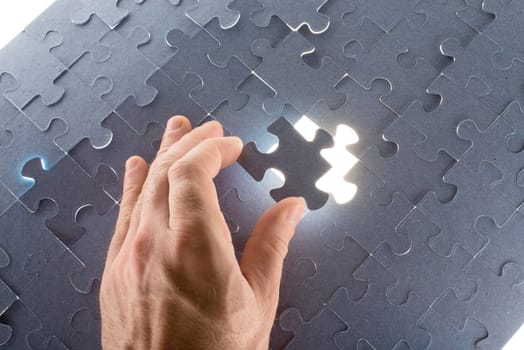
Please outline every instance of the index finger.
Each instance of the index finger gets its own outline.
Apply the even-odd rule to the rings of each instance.
[[[180,159],[173,164],[169,170],[169,209],[170,213],[169,224],[172,229],[177,223],[200,219],[202,215],[207,216],[210,220],[217,219],[222,219],[213,179],[221,169],[230,165],[237,160],[242,150],[242,141],[236,137],[222,137],[205,140],[187,153]]]

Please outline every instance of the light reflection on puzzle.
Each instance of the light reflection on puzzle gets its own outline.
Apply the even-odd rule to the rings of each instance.
[[[0,52],[0,347],[10,349],[49,348],[99,349],[97,293],[105,256],[118,209],[124,161],[133,153],[152,160],[165,122],[174,114],[186,114],[194,125],[214,117],[231,133],[250,143],[239,162],[225,170],[215,179],[221,206],[231,230],[237,256],[241,255],[250,231],[260,214],[277,200],[292,194],[305,197],[310,208],[290,246],[283,276],[279,309],[271,337],[271,349],[501,349],[524,324],[524,238],[524,176],[522,158],[524,150],[524,51],[520,36],[524,27],[524,2],[495,0],[199,0],[58,0]],[[317,132],[304,138],[303,125]],[[279,178],[271,169],[278,169],[285,178]],[[276,144],[273,154],[264,153]]]

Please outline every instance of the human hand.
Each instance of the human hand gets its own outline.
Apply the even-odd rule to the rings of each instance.
[[[168,122],[157,157],[149,168],[141,157],[132,157],[127,161],[123,195],[115,231],[109,250],[100,290],[100,302],[102,322],[102,343],[105,349],[137,348],[142,349],[268,349],[270,331],[275,318],[283,261],[296,226],[305,209],[304,200],[297,198],[289,198],[278,203],[264,213],[256,225],[245,248],[240,264],[236,260],[230,233],[220,210],[213,179],[221,169],[236,161],[242,149],[242,141],[235,137],[223,137],[222,128],[218,122],[210,122],[192,130],[186,117],[176,116]]]

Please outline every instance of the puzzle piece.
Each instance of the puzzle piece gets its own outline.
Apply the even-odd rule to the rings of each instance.
[[[332,248],[339,249],[343,248],[345,237],[350,236],[361,246],[369,252],[375,251],[381,243],[386,242],[392,247],[397,254],[402,254],[408,252],[410,245],[410,241],[408,237],[396,231],[397,226],[401,221],[412,209],[413,205],[406,197],[399,193],[395,194],[389,203],[380,203],[373,195],[376,189],[384,183],[360,163],[357,163],[346,176],[345,180],[357,186],[357,193],[350,202],[340,205],[330,199],[321,210],[309,212],[306,218],[308,223],[307,230],[320,233],[324,243]]]
[[[112,136],[111,131],[106,128],[102,127],[101,122],[111,114],[112,108],[108,105],[100,100],[100,96],[112,90],[97,83],[92,89],[84,84],[71,72],[66,71],[54,82],[59,86],[63,88],[66,92],[63,98],[57,103],[51,106],[45,106],[40,98],[33,99],[24,109],[24,113],[37,125],[40,130],[47,130],[52,120],[58,117],[68,125],[67,133],[55,139],[55,143],[68,153],[78,143],[84,138],[88,138],[93,146],[100,148],[106,147],[111,140]]]
[[[342,331],[347,328],[344,322],[338,318],[336,314],[332,312],[329,308],[323,307],[310,319],[304,320],[299,310],[294,308],[285,310],[280,316],[279,321],[280,327],[286,331],[291,332],[295,335],[284,348],[289,350],[298,349],[304,349],[309,347],[320,348],[327,350],[331,349],[335,350],[337,347],[333,340],[335,334]]]
[[[457,135],[457,128],[464,119],[472,119],[484,132],[496,118],[498,114],[478,102],[478,97],[466,89],[458,87],[445,76],[441,74],[428,88],[427,93],[441,95],[441,102],[434,110],[426,112],[421,103],[417,101],[411,104],[401,116],[410,122],[425,135],[425,139],[415,145],[415,152],[425,160],[432,161],[436,159],[440,151],[444,150],[455,159],[460,159],[472,143]]]
[[[399,232],[409,237],[412,242],[411,248],[406,254],[400,255],[395,254],[386,244],[381,245],[377,251],[373,252],[374,257],[394,274],[398,280],[397,284],[389,288],[387,292],[388,300],[395,304],[401,304],[409,299],[409,294],[413,292],[430,303],[437,299],[445,290],[452,288],[461,300],[468,298],[476,291],[476,281],[465,277],[465,270],[468,264],[472,261],[473,257],[460,247],[455,248],[450,257],[443,257],[432,251],[428,243],[431,238],[439,233],[439,228],[432,223],[429,218],[415,208],[404,220],[398,228]]]
[[[349,75],[365,87],[370,88],[373,81],[379,78],[386,79],[390,84],[391,88],[391,92],[385,96],[381,97],[381,101],[398,113],[402,113],[409,104],[415,100],[421,101],[427,111],[438,104],[438,99],[435,95],[430,95],[425,91],[439,74],[439,72],[422,58],[417,59],[414,65],[409,67],[401,66],[398,61],[400,55],[409,51],[405,47],[401,45],[390,35],[386,34],[372,46],[370,50],[362,52],[357,55],[357,61],[349,70]]]
[[[443,55],[439,50],[441,41],[450,38],[456,38],[465,46],[476,36],[477,32],[463,21],[455,14],[464,7],[464,0],[421,0],[415,7],[412,13],[407,14],[406,18],[401,20],[390,32],[394,39],[409,49],[398,58],[403,62],[416,63],[417,58],[422,58],[436,69],[440,71],[451,63],[451,59]]]
[[[463,329],[456,330],[435,311],[430,309],[419,322],[419,327],[428,331],[431,335],[431,342],[427,350],[439,350],[443,349],[456,350],[477,350],[476,344],[488,337],[488,332],[484,325],[473,318],[467,318]]]
[[[18,300],[18,296],[15,293],[4,281],[0,279],[0,316],[4,314],[6,310],[7,310]]]
[[[468,276],[477,280],[479,285],[477,293],[467,300],[461,301],[454,296],[452,291],[448,291],[433,307],[457,330],[463,329],[468,317],[474,318],[486,326],[489,336],[478,345],[479,348],[488,349],[501,349],[506,343],[517,331],[524,322],[524,316],[520,311],[524,304],[524,298],[522,292],[516,291],[514,286],[522,281],[522,271],[513,264],[509,263],[504,265],[500,276],[479,263],[471,265],[467,272]]]
[[[492,188],[491,184],[498,175],[497,171],[487,164],[483,164],[479,172],[473,173],[457,162],[444,176],[444,181],[457,186],[457,193],[452,200],[444,204],[440,202],[435,193],[428,193],[416,206],[441,229],[440,233],[429,240],[430,245],[439,255],[449,256],[456,245],[460,245],[470,254],[474,256],[486,245],[487,239],[477,233],[474,227],[475,221],[479,216],[487,215],[491,217],[498,223],[505,222],[515,208]]]
[[[444,74],[461,87],[465,87],[472,83],[472,80],[476,80],[476,84],[481,84],[478,94],[480,101],[497,113],[500,113],[511,101],[516,100],[522,105],[524,102],[524,97],[521,87],[522,83],[521,79],[524,69],[524,65],[521,61],[515,60],[512,66],[502,70],[497,68],[493,64],[493,59],[494,55],[501,51],[501,47],[491,40],[486,35],[478,34],[466,47],[462,47],[456,39],[449,39],[442,42],[441,46],[441,50],[445,55],[453,57],[454,62],[443,70]]]
[[[482,8],[484,0],[465,0],[465,7],[457,12],[457,16],[474,28],[476,31],[481,32],[488,24],[492,22],[495,17],[491,14],[483,11]]]
[[[127,17],[129,13],[128,11],[117,6],[119,0],[81,0],[82,6],[72,14],[72,20],[74,24],[85,24],[94,15],[95,15],[102,19],[111,29],[115,29],[123,19]],[[134,0],[138,3],[144,2],[146,0]]]
[[[262,181],[258,182],[250,176],[246,176],[246,172],[238,162],[222,170],[214,179],[215,186],[217,191],[217,197],[221,200],[225,198],[226,194],[236,202],[236,200],[253,202],[254,207],[249,207],[243,204],[239,204],[238,207],[251,212],[255,211],[259,214],[262,214],[256,210],[264,201],[264,198],[271,198],[268,191],[275,186],[282,185],[283,181],[273,172],[268,172]],[[255,218],[245,215],[235,214],[237,212],[227,206],[222,208],[227,220],[228,212],[236,217],[230,219],[245,220],[251,224],[243,225],[238,222],[235,225],[239,224],[239,228],[249,234],[253,226]],[[270,203],[273,204],[275,200],[271,199]]]
[[[506,123],[504,118],[498,118],[485,132],[479,131],[474,122],[468,120],[464,121],[458,126],[457,131],[459,136],[471,141],[472,145],[460,160],[463,165],[474,172],[479,171],[481,165],[487,162],[495,166],[500,173],[498,178],[494,179],[492,183],[494,188],[508,198],[515,208],[521,205],[524,200],[524,187],[521,179],[524,173],[524,166],[521,160],[521,154],[509,151],[506,146],[506,141],[508,137],[517,133],[510,125]],[[504,113],[506,114],[519,113],[520,109],[517,104],[511,104]]]
[[[251,44],[254,40],[263,38],[269,41],[273,47],[277,46],[291,30],[277,17],[272,17],[269,24],[264,27],[259,27],[252,23],[250,13],[262,6],[257,0],[233,0],[229,6],[232,10],[240,13],[240,20],[232,27],[227,30],[223,30],[217,20],[212,20],[206,24],[204,28],[219,41],[220,45],[216,50],[209,52],[209,59],[215,64],[222,67],[227,66],[231,58],[236,57],[252,70],[262,62],[261,58],[256,56],[251,53]]]
[[[346,289],[352,300],[357,300],[363,297],[367,290],[367,283],[354,278],[353,274],[370,254],[349,236],[345,238],[341,249],[333,249],[322,244],[321,232],[309,230],[308,220],[306,214],[305,222],[298,227],[296,240],[294,239],[290,251],[286,257],[287,261],[284,274],[279,301],[280,308],[298,308],[306,319],[312,318],[322,305],[328,301],[332,294],[337,288],[342,287]]]
[[[237,94],[244,94],[247,98],[247,103],[239,108],[226,101],[219,105],[212,113],[213,117],[217,120],[233,135],[237,136],[246,141],[252,141],[256,144],[258,149],[266,151],[278,143],[278,139],[270,135],[259,132],[262,130],[266,130],[277,118],[267,113],[263,108],[264,101],[275,96],[274,92],[258,78],[252,73],[248,78],[241,83],[237,88]],[[282,114],[287,120],[293,123],[299,120],[301,116],[297,111],[291,108],[285,108]]]
[[[361,159],[362,163],[376,175],[385,181],[386,186],[382,187],[377,195],[385,195],[389,199],[395,192],[401,192],[414,204],[418,203],[427,192],[435,192],[441,202],[447,202],[453,198],[456,190],[454,186],[443,182],[442,178],[451,167],[457,162],[445,152],[439,152],[436,161],[430,162],[421,159],[415,152],[414,145],[423,141],[424,136],[404,119],[400,117],[384,131],[383,137],[386,142],[394,143],[396,151],[393,155],[383,156],[377,146],[373,146],[367,150]]]
[[[16,198],[10,190],[0,181],[0,216],[4,214],[7,209],[8,209],[16,202]]]
[[[103,215],[99,215],[95,209],[91,206],[83,207],[78,213],[76,217],[77,221],[86,231],[79,240],[71,246],[71,250],[80,260],[83,266],[77,271],[72,272],[70,279],[73,286],[79,293],[88,293],[93,287],[93,280],[101,280],[103,270],[107,254],[107,248],[112,238],[116,221],[118,214],[119,208],[116,204]]]
[[[166,41],[169,45],[178,49],[177,54],[164,64],[161,69],[178,84],[180,85],[184,78],[189,73],[193,73],[199,76],[202,80],[202,89],[196,90],[192,90],[190,96],[207,112],[211,111],[224,100],[231,99],[237,85],[241,82],[250,74],[250,70],[234,57],[230,61],[228,65],[224,67],[218,67],[212,64],[207,56],[208,52],[214,51],[218,46],[218,42],[204,30],[200,31],[191,38],[178,30],[172,30],[167,35]],[[235,105],[242,104],[242,100]]]
[[[1,126],[14,116],[14,115],[18,113],[18,110],[4,95],[5,92],[15,89],[17,85],[17,81],[12,75],[8,74],[0,73],[0,126]]]
[[[384,31],[388,32],[401,20],[406,17],[407,14],[412,13],[419,0],[401,0],[393,2],[386,0],[376,0],[372,1],[362,0],[351,0],[350,2],[354,9],[351,13],[351,17],[356,18],[357,20],[363,17],[368,17],[384,29]]]
[[[320,156],[320,150],[333,146],[333,140],[330,134],[323,130],[318,130],[313,141],[309,142],[302,137],[287,120],[282,117],[269,126],[268,131],[279,138],[279,143],[277,148],[274,152],[265,154],[260,152],[255,144],[251,142],[246,145],[239,159],[240,163],[250,175],[258,181],[262,180],[267,169],[274,168],[281,171],[286,177],[286,181],[283,187],[271,191],[271,196],[277,201],[290,196],[300,196],[304,197],[310,209],[319,209],[325,204],[328,198],[328,194],[319,191],[315,186],[316,181],[329,170],[329,163]]]
[[[10,192],[17,197],[21,195],[31,188],[32,182],[23,178],[21,172],[24,164],[29,158],[39,157],[46,167],[52,167],[61,159],[65,156],[64,152],[58,148],[54,142],[55,138],[66,133],[66,126],[64,122],[59,120],[52,121],[47,130],[43,131],[39,130],[23,113],[19,112],[0,128],[0,164],[9,164],[9,166],[4,166],[0,167],[0,179]]]
[[[49,342],[68,348],[84,348],[95,349],[100,348],[100,339],[91,335],[83,336],[72,328],[71,319],[79,309],[87,307],[95,313],[98,308],[97,300],[98,290],[92,291],[86,294],[73,292],[73,288],[70,284],[68,276],[73,271],[81,268],[81,264],[75,256],[68,251],[50,260],[46,260],[38,253],[30,257],[26,264],[26,269],[34,274],[35,278],[31,281],[30,285],[19,294],[21,301],[42,321],[42,328],[28,335],[28,339],[32,348],[41,349],[47,349]]]
[[[71,320],[71,324],[76,333],[80,333],[79,338],[87,337],[98,332],[98,328],[100,327],[100,320],[93,317],[96,313],[91,310],[87,307],[83,307],[76,312],[73,316]],[[102,347],[100,344],[98,348]]]
[[[42,100],[45,105],[52,105],[61,99],[64,93],[64,90],[55,85],[54,81],[66,68],[54,56],[49,53],[47,48],[41,43],[32,39],[27,33],[22,32],[5,46],[0,50],[0,76],[4,73],[8,73],[17,80],[17,88],[7,90],[4,94],[15,106],[21,109],[32,99],[37,96],[41,96]],[[38,69],[28,69],[28,67],[34,67],[34,57],[38,57]]]
[[[521,228],[524,221],[524,216],[518,212],[514,212],[509,219],[500,226],[491,218],[487,216],[482,216],[477,219],[475,223],[475,228],[479,233],[489,237],[489,242],[478,257],[478,260],[492,269],[496,273],[500,275],[502,271],[502,267],[509,262],[515,263],[524,268],[524,255],[521,248],[522,241]]]
[[[105,35],[111,29],[97,15],[91,15],[83,24],[74,24],[71,19],[71,14],[80,9],[81,5],[78,0],[57,0],[50,5],[47,9],[30,24],[26,27],[25,32],[35,40],[41,42],[64,66],[69,67],[80,57],[87,52],[91,52],[96,61],[100,61],[108,58],[110,54],[109,48],[105,47],[98,47],[99,39]]]
[[[117,200],[121,199],[121,193],[123,186],[123,179],[125,171],[125,163],[127,159],[134,155],[140,156],[149,163],[153,160],[157,153],[157,149],[154,145],[155,142],[160,142],[163,131],[161,126],[157,124],[150,124],[145,134],[138,134],[116,114],[112,113],[102,122],[102,126],[112,131],[113,136],[109,144],[103,148],[97,148],[90,144],[89,139],[83,139],[69,154],[91,177],[95,177],[100,165],[103,164],[110,167],[117,175],[117,180],[103,188],[107,193]]]
[[[114,109],[129,96],[134,95],[139,105],[145,105],[149,103],[154,99],[156,92],[153,88],[145,84],[146,78],[155,71],[155,66],[138,51],[139,46],[149,41],[149,33],[145,32],[145,29],[135,29],[127,39],[114,31],[110,31],[100,39],[99,45],[109,47],[111,53],[110,57],[101,61],[97,61],[91,54],[86,54],[79,58],[72,66],[70,70],[80,78],[83,82],[89,86],[93,86],[101,79],[110,80],[111,90],[101,97],[106,102]],[[133,67],[132,72],[120,68],[125,66]]]
[[[505,140],[507,149],[511,152],[518,153],[524,150],[524,113],[519,103],[515,101],[509,105],[501,116],[507,124],[508,124],[513,128],[515,132],[507,136]]]
[[[0,250],[3,250],[6,256],[1,259],[4,263],[0,263],[0,279],[7,283],[15,293],[19,293],[26,288],[34,277],[25,271],[24,266],[28,258],[39,251],[45,259],[50,259],[66,251],[66,247],[58,241],[54,234],[44,225],[57,214],[57,203],[47,199],[41,202],[38,210],[34,213],[29,214],[27,210],[23,207],[21,203],[15,203],[4,215],[0,216]],[[22,221],[24,225],[20,224]]]
[[[338,314],[348,325],[349,329],[339,333],[335,337],[335,342],[340,349],[357,349],[360,343],[366,343],[370,348],[397,349],[406,341],[410,349],[425,349],[430,341],[430,334],[422,329],[416,329],[412,327],[430,306],[412,292],[407,300],[403,305],[394,305],[387,301],[386,292],[387,288],[395,283],[395,278],[376,260],[372,257],[368,257],[362,265],[354,272],[354,277],[368,282],[368,289],[364,297],[356,301],[351,300],[344,288],[337,289],[327,305]],[[376,317],[377,313],[381,317]]]
[[[10,261],[9,256],[5,250],[1,248],[0,249],[0,267],[5,267],[10,264],[9,263]]]
[[[167,33],[171,30],[176,29],[180,30],[190,37],[197,33],[201,29],[193,21],[186,16],[186,11],[195,5],[196,0],[184,0],[174,4],[167,0],[145,1],[139,4],[134,0],[120,0],[118,3],[119,7],[129,10],[130,14],[115,30],[125,37],[129,37],[137,27],[147,31],[149,38],[148,42],[139,46],[138,50],[150,60],[158,67],[162,66],[165,62],[169,60],[176,52],[173,48],[168,46],[166,42]]]
[[[329,17],[329,26],[324,32],[314,34],[305,27],[300,28],[299,32],[305,37],[314,45],[315,49],[313,53],[304,56],[304,60],[314,66],[319,66],[323,57],[329,57],[338,65],[346,71],[356,62],[355,57],[349,55],[346,51],[356,45],[361,49],[368,50],[386,33],[378,25],[366,17],[359,18],[355,21],[350,21],[351,14],[355,9],[352,3],[344,0],[329,0],[320,8],[319,13],[323,14]]]
[[[337,84],[336,89],[346,95],[346,101],[339,109],[332,109],[323,101],[319,102],[306,112],[307,116],[332,134],[335,134],[337,127],[341,124],[347,125],[353,129],[358,136],[358,142],[348,146],[349,151],[357,157],[361,157],[370,146],[379,143],[382,139],[382,133],[397,117],[394,112],[380,102],[380,98],[389,92],[389,85],[386,80],[378,79],[373,81],[370,88],[366,89],[350,77],[346,76]]]
[[[35,179],[36,185],[23,195],[19,200],[33,212],[37,209],[43,198],[52,198],[58,204],[58,214],[46,222],[47,227],[65,244],[69,246],[77,240],[83,234],[83,230],[77,224],[75,218],[78,209],[89,204],[95,207],[99,214],[104,214],[116,202],[103,191],[104,187],[116,180],[116,176],[113,170],[104,165],[100,165],[95,177],[91,177],[74,162],[69,156],[65,156],[50,170],[44,170],[38,159],[33,159],[27,162],[22,171],[22,175]],[[78,194],[72,197],[71,193]]]
[[[4,184],[0,182],[0,216],[4,214],[16,201],[16,197],[14,197],[12,193],[7,189]]]
[[[262,39],[255,40],[252,45],[252,52],[257,56],[262,57],[263,61],[254,71],[276,91],[276,96],[266,101],[264,107],[268,113],[276,115],[280,114],[285,104],[290,104],[300,113],[304,113],[319,100],[325,100],[331,108],[338,108],[344,103],[344,95],[335,90],[335,85],[344,75],[344,71],[334,64],[329,57],[323,58],[320,68],[313,68],[304,62],[302,55],[315,49],[306,39],[296,32],[291,32],[275,49],[268,40]],[[292,75],[294,79],[287,78]],[[297,86],[302,87],[297,90]]]
[[[117,107],[116,112],[139,134],[144,134],[149,124],[154,123],[164,126],[171,117],[177,114],[186,116],[191,121],[192,125],[196,125],[205,117],[206,112],[189,97],[191,90],[202,88],[202,82],[199,77],[193,74],[187,74],[184,79],[182,85],[178,85],[172,80],[161,70],[157,70],[146,80],[146,84],[156,89],[157,93],[155,99],[150,103],[144,106],[139,106],[133,96],[128,97],[122,104]]]
[[[0,347],[8,349],[31,349],[31,346],[28,342],[28,335],[42,328],[42,323],[19,299],[3,314],[0,317]]]
[[[315,33],[323,32],[329,25],[329,18],[318,11],[328,0],[305,0],[301,2],[301,10],[297,12],[296,3],[292,0],[259,0],[263,7],[261,10],[253,11],[252,18],[254,22],[261,27],[269,26],[272,16],[277,16],[290,27],[295,31],[299,29],[302,25],[307,25],[310,30]]]
[[[218,18],[218,20],[222,29],[229,29],[236,25],[239,20],[240,16],[239,12],[230,8],[231,0],[197,0],[197,4],[193,8],[189,8],[186,12],[187,16],[194,20],[198,24],[203,27],[214,18]]]
[[[231,189],[230,191],[226,192],[220,200],[220,206],[225,219],[229,227],[235,249],[235,253],[239,262],[242,255],[243,251],[253,227],[258,219],[270,206],[274,204],[273,200],[268,196],[262,196],[261,200],[257,201],[249,200],[244,200],[240,199],[240,195],[236,189]],[[238,213],[244,213],[245,215],[241,215]],[[257,206],[253,206],[256,202]]]
[[[515,58],[524,63],[524,46],[519,39],[520,35],[524,30],[524,20],[521,18],[524,11],[524,4],[517,0],[484,0],[482,6],[482,10],[495,15],[495,19],[481,31],[503,48],[503,51],[498,53],[493,57],[493,61],[498,67],[507,68],[511,66]]]

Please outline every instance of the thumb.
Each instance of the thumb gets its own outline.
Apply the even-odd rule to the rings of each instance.
[[[240,266],[245,277],[257,297],[260,297],[272,299],[278,295],[284,259],[287,254],[289,242],[293,236],[297,225],[301,219],[304,213],[306,204],[303,198],[287,198],[278,203],[266,211],[257,222],[243,252]]]

